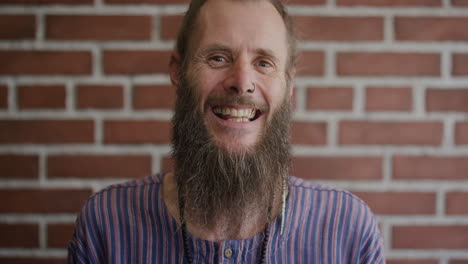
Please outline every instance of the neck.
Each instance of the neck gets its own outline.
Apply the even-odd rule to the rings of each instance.
[[[282,192],[275,194],[271,205],[270,218],[265,214],[265,210],[259,210],[254,205],[249,208],[245,208],[246,212],[246,216],[233,223],[229,217],[221,216],[216,219],[211,226],[207,227],[203,225],[199,224],[195,221],[185,221],[187,232],[200,239],[218,242],[220,241],[233,239],[234,240],[250,238],[263,231],[268,223],[268,219],[274,219],[281,211]],[[179,224],[182,222],[179,211],[180,204],[178,202],[177,186],[173,175],[171,172],[170,174],[166,174],[163,183],[163,197],[170,214],[174,217]]]

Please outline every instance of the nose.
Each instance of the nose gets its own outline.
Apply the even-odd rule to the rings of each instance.
[[[232,66],[235,66],[229,71],[227,76],[223,84],[226,91],[231,93],[235,93],[239,95],[243,95],[247,93],[255,93],[256,86],[253,77],[253,69],[250,68],[248,63],[239,62]]]

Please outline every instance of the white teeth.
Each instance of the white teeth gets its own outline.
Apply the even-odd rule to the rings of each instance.
[[[248,118],[244,117],[236,117],[228,119],[231,121],[238,122],[247,122],[249,121]]]
[[[254,117],[255,117],[256,110],[254,109],[238,109],[226,107],[214,107],[213,112],[217,114],[228,115],[231,117],[230,120],[238,122],[247,122],[249,118],[250,119]]]
[[[256,113],[255,109],[252,109],[250,115],[249,114],[249,119],[254,118]]]

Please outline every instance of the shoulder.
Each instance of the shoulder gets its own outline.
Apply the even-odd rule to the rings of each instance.
[[[358,197],[348,191],[334,188],[325,185],[315,184],[309,181],[293,177],[289,177],[289,182],[291,211],[290,216],[299,228],[301,230],[305,230],[314,229],[321,234],[323,238],[339,238],[341,243],[347,244],[346,249],[350,251],[346,253],[354,259],[361,259],[366,260],[359,263],[384,263],[383,252],[383,244],[380,232],[374,215],[366,203]],[[301,224],[307,226],[301,228]]]
[[[104,212],[112,209],[121,210],[125,208],[129,209],[134,203],[140,203],[140,200],[146,200],[150,197],[156,196],[157,197],[160,190],[164,174],[155,174],[144,178],[111,185],[91,195],[86,202],[85,202],[81,211],[81,215],[85,217],[89,217],[92,215],[97,216]]]
[[[155,174],[141,179],[131,180],[126,182],[115,184],[108,186],[92,195],[90,198],[91,200],[94,199],[109,195],[109,194],[120,193],[132,192],[140,190],[147,188],[159,188],[163,180],[164,174]]]
[[[355,195],[346,190],[339,189],[320,184],[316,184],[306,180],[290,176],[289,181],[290,197],[293,209],[310,216],[322,217],[325,219],[330,217],[347,221],[364,222],[366,225],[375,226],[375,217],[371,210],[365,202]]]
[[[145,178],[112,185],[101,190],[90,196],[83,206],[77,218],[73,237],[69,244],[69,262],[73,264],[75,260],[84,258],[91,263],[104,263],[107,250],[113,250],[112,244],[106,244],[120,234],[131,232],[130,226],[137,225],[146,220],[144,217],[148,208],[157,208],[158,201],[154,201],[153,197],[158,197],[158,193],[162,182],[163,174],[158,174]]]
[[[322,198],[338,199],[362,205],[367,206],[364,201],[350,192],[346,190],[334,188],[326,185],[320,184],[316,184],[310,181],[292,176],[289,176],[289,185],[291,192],[296,194],[300,196],[305,196],[311,198],[317,197],[318,195]]]

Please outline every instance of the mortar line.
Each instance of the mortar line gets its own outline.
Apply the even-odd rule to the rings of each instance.
[[[48,228],[47,223],[42,219],[40,219],[38,224],[39,226],[39,248],[42,249],[46,249],[47,247],[48,233],[47,235]]]
[[[383,41],[384,43],[389,45],[393,44],[395,38],[394,33],[395,25],[394,16],[392,15],[385,15],[384,18]]]
[[[436,191],[436,216],[439,217],[446,217],[445,212],[446,210],[445,205],[446,193],[444,190],[440,189],[439,189],[437,190]]]
[[[15,81],[9,80],[9,92],[11,92],[9,95],[9,110],[7,114],[8,115],[17,114],[19,110],[19,98],[18,85]]]
[[[360,85],[355,85],[352,87],[354,96],[353,105],[353,115],[358,116],[364,116],[365,112],[366,96],[365,92],[365,88],[364,86],[359,84]]]

